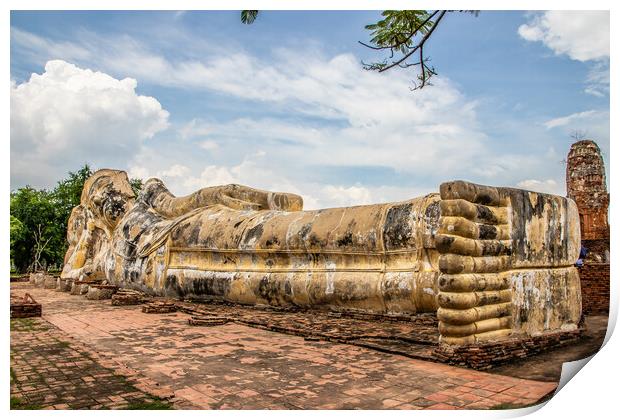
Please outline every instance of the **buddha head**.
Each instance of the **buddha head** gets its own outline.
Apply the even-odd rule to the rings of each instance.
[[[133,205],[135,197],[127,176],[126,172],[117,170],[103,169],[97,171],[90,177],[85,182],[81,197],[81,204],[90,209],[97,222],[103,223],[108,229],[113,230],[123,216]]]

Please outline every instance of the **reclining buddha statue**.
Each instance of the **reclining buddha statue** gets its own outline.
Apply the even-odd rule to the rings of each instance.
[[[515,189],[490,187],[457,180],[440,185],[440,192],[402,202],[304,211],[302,198],[294,194],[264,191],[238,185],[207,187],[185,197],[174,197],[159,179],[148,179],[136,199],[124,171],[102,169],[93,174],[84,185],[80,204],[71,213],[67,236],[69,244],[61,277],[84,280],[102,279],[125,288],[141,290],[152,295],[196,300],[223,301],[244,304],[394,314],[437,313],[442,343],[462,345],[520,335],[532,335],[577,329],[581,313],[580,284],[574,262],[578,259],[580,238],[578,213],[574,202],[567,198]]]

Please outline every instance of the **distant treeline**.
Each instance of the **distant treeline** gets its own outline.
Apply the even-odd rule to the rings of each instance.
[[[64,257],[68,246],[66,239],[67,223],[73,208],[79,204],[82,190],[86,179],[91,176],[93,172],[88,164],[86,164],[76,172],[69,172],[68,177],[59,181],[54,189],[50,190],[43,189],[39,190],[27,186],[11,192],[10,201],[10,253],[12,269],[19,273],[44,269],[62,269]],[[137,194],[143,183],[140,179],[132,179],[131,184]]]

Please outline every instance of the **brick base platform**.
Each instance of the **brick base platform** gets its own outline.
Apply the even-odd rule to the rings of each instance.
[[[168,313],[172,313],[177,311],[177,308],[175,304],[171,302],[152,302],[146,304],[142,306],[142,312],[147,313],[161,314]]]
[[[115,294],[119,287],[114,285],[106,285],[94,284],[89,286],[88,291],[85,297],[90,300],[105,300],[110,299]]]
[[[517,337],[499,341],[466,346],[456,347],[441,345],[434,350],[434,355],[438,360],[452,365],[465,366],[480,370],[488,369],[507,362],[528,357],[538,353],[562,346],[569,343],[579,340],[582,332],[578,330],[569,332],[561,332],[534,337],[522,338]]]
[[[143,293],[131,290],[125,289],[121,289],[115,292],[111,297],[111,304],[114,306],[124,306],[137,305],[146,302],[147,300],[146,296]]]

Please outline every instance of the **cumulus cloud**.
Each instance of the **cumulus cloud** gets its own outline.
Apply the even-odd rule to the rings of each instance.
[[[571,59],[580,61],[599,60],[605,60],[609,58],[610,44],[610,16],[608,11],[549,11],[532,16],[528,23],[521,25],[518,29],[519,34],[524,40],[541,42],[558,55],[567,54]]]
[[[527,179],[517,183],[517,187],[524,189],[538,192],[554,194],[563,195],[565,194],[565,189],[564,185],[559,185],[558,182],[552,179],[541,180],[533,179]]]
[[[528,23],[521,25],[518,29],[519,35],[525,40],[535,42],[541,42],[557,55],[566,55],[573,60],[590,63],[590,69],[585,84],[584,93],[598,97],[604,97],[609,94],[610,18],[609,11],[548,11],[543,13],[532,15]]]
[[[164,177],[183,177],[189,174],[191,170],[187,167],[183,165],[177,164],[173,164],[170,168],[165,170],[161,172],[161,176]]]
[[[124,167],[145,141],[168,127],[168,113],[155,98],[140,95],[136,93],[137,81],[130,78],[119,80],[104,73],[81,68],[61,60],[48,61],[42,74],[32,74],[29,80],[20,84],[12,83],[10,92],[11,126],[11,170],[12,184],[30,184],[49,187],[51,183],[88,161],[96,166]]]
[[[329,185],[324,188],[324,191],[328,198],[337,206],[346,206],[368,204],[372,203],[372,196],[369,189],[360,185],[356,185],[348,187]]]
[[[488,138],[478,119],[478,103],[465,96],[449,79],[437,76],[433,85],[411,94],[409,73],[397,72],[388,75],[362,71],[358,60],[351,54],[326,55],[319,50],[309,50],[302,56],[290,49],[280,49],[260,57],[243,49],[227,48],[227,54],[199,54],[192,43],[185,43],[188,55],[167,54],[126,36],[121,39],[86,36],[66,51],[81,56],[80,62],[114,75],[128,75],[144,82],[174,88],[179,96],[190,92],[223,101],[224,113],[201,115],[198,111],[152,142],[144,141],[145,135],[132,135],[131,150],[106,166],[128,168],[131,177],[163,179],[174,194],[183,195],[203,187],[231,183],[240,183],[264,189],[293,192],[303,196],[306,209],[402,200],[437,191],[439,183],[452,179],[466,179],[474,182],[511,186],[523,179],[561,179],[564,170],[555,171],[547,164],[551,158],[544,153],[540,133],[545,134],[544,126],[537,126],[535,135],[527,136],[528,128],[519,124],[513,128],[516,137],[511,145]],[[33,44],[19,44],[20,50],[45,55],[48,48],[57,52],[60,42],[35,40]],[[107,133],[94,139],[115,143],[122,135]],[[230,113],[231,102],[253,112]],[[91,164],[94,153],[82,153]],[[551,159],[558,162],[563,158],[554,154]],[[85,56],[80,47],[89,51]]]

